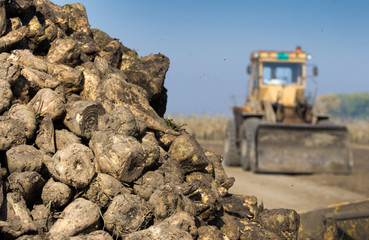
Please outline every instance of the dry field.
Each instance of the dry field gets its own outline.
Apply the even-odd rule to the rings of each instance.
[[[174,123],[184,128],[191,134],[197,138],[200,143],[218,142],[222,142],[224,137],[227,121],[232,118],[224,115],[208,115],[198,115],[180,116],[182,115],[173,116]],[[351,141],[353,145],[358,146],[365,147],[369,147],[369,120],[359,119],[352,119],[348,120],[334,120],[335,123],[342,124],[346,125],[350,133],[351,137]]]
[[[192,135],[196,137],[196,138],[200,143],[205,142],[222,142],[224,138],[227,122],[231,118],[223,115],[195,115],[183,116],[179,115],[173,117],[174,123],[178,125],[183,127],[188,132]]]
[[[351,140],[352,144],[364,146],[369,147],[369,120],[352,120],[350,121],[348,120],[341,122],[346,125],[349,131],[351,136]]]

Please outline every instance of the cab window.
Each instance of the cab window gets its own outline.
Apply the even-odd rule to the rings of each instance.
[[[302,70],[302,65],[299,63],[282,63],[268,62],[264,62],[263,65],[263,84],[270,85],[280,85],[297,84],[301,84]]]

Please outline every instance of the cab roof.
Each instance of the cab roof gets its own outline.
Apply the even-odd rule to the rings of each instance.
[[[258,51],[253,51],[250,58],[251,60],[268,61],[280,61],[299,62],[307,62],[305,61],[311,59],[311,55],[306,53],[301,50],[301,48],[297,47],[295,51],[268,51],[264,50]]]

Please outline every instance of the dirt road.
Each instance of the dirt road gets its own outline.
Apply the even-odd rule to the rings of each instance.
[[[252,195],[256,196],[259,203],[263,202],[265,208],[291,208],[298,211],[309,210],[326,207],[333,204],[349,201],[362,200],[369,198],[369,185],[368,181],[369,169],[369,149],[357,148],[353,148],[354,166],[352,174],[348,175],[322,174],[300,175],[272,174],[256,174],[244,171],[239,167],[224,167],[228,175],[235,177],[236,181],[230,192],[235,194]],[[222,144],[203,144],[204,147],[217,153],[222,155]]]

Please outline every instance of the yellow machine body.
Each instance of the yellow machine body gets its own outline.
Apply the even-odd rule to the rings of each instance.
[[[253,171],[278,172],[332,172],[347,173],[351,171],[352,165],[352,157],[347,127],[326,122],[329,117],[317,114],[314,110],[314,104],[308,101],[305,94],[306,82],[311,77],[307,77],[306,62],[312,57],[298,47],[295,51],[258,51],[252,52],[248,72],[250,76],[249,85],[249,92],[244,106],[233,106],[236,141],[240,154],[246,156],[248,162],[242,165],[246,170],[250,164]],[[261,120],[256,127],[255,123],[250,127],[246,122],[252,118]],[[314,68],[314,75],[317,75],[317,69]],[[250,134],[250,130],[255,132]]]

